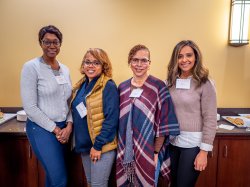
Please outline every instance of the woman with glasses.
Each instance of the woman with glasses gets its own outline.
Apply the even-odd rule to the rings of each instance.
[[[128,58],[128,63],[133,73],[133,77],[120,84],[118,89],[120,94],[120,120],[118,134],[118,149],[116,165],[116,170],[117,186],[134,186],[138,187],[149,186],[157,186],[159,171],[167,183],[169,180],[169,157],[168,150],[169,134],[174,136],[179,133],[179,129],[172,102],[166,86],[164,82],[153,76],[148,73],[151,64],[150,57],[150,51],[145,45],[136,45],[130,50]]]
[[[81,153],[82,162],[87,180],[88,186],[95,187],[107,187],[109,177],[116,154],[117,142],[116,134],[118,125],[119,113],[119,94],[116,85],[112,79],[112,66],[107,54],[104,50],[97,48],[90,48],[85,54],[80,69],[80,71],[83,76],[79,82],[74,86],[73,93],[72,110],[74,122],[74,139],[76,152]]]
[[[42,56],[33,59],[24,64],[21,75],[21,95],[24,109],[28,116],[28,119],[26,125],[26,132],[30,143],[35,154],[42,165],[46,173],[46,187],[67,187],[67,176],[65,160],[66,143],[67,143],[72,130],[72,116],[69,107],[68,102],[72,92],[71,79],[70,81],[69,69],[58,61],[56,57],[60,51],[62,40],[62,34],[56,26],[49,25],[40,29],[38,36],[39,43],[43,52]]]
[[[198,46],[193,41],[187,40],[183,40],[176,45],[173,51],[168,67],[167,85],[174,104],[177,117],[180,127],[180,135],[170,140],[170,151],[171,165],[172,187],[191,187],[195,186],[199,173],[205,169],[207,165],[207,157],[208,151],[211,151],[213,147],[213,143],[216,131],[216,124],[217,126],[216,117],[217,112],[216,101],[216,94],[214,84],[208,77],[209,73],[203,64],[201,52]]]

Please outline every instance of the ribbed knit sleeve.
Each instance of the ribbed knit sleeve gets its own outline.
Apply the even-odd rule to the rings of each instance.
[[[203,146],[202,144],[208,144],[212,145],[213,143],[214,137],[215,139],[217,121],[216,118],[217,111],[216,94],[214,83],[212,81],[208,81],[203,85],[202,86],[201,105],[201,109],[203,121],[203,125],[202,134],[203,134],[202,139],[201,148],[201,150]]]
[[[72,122],[73,124],[73,119],[72,110],[70,108],[71,103],[73,95],[73,91],[70,97],[67,101],[67,103],[69,107],[69,112],[68,112],[66,121],[68,122]],[[70,79],[70,83],[72,86],[71,77]]]
[[[67,116],[67,122],[72,122],[73,124],[73,119],[71,110],[69,110],[69,112]]]
[[[207,151],[211,151],[213,147],[213,143],[216,132],[216,127],[217,123],[216,118],[217,111],[216,100],[216,94],[214,84],[209,80],[202,84],[203,85],[198,85],[198,83],[195,79],[191,78],[190,89],[177,89],[175,85],[169,89],[174,104],[177,117],[181,132],[179,136],[172,141],[173,144],[182,147],[192,147],[199,146],[203,150]]]
[[[32,63],[26,63],[23,67],[21,74],[21,95],[22,99],[23,107],[28,116],[31,120],[50,132],[52,132],[56,126],[56,124],[45,115],[37,106],[38,94],[37,86],[38,78],[37,72]]]
[[[55,75],[53,71],[50,66],[42,62],[41,58],[35,58],[24,64],[21,74],[21,95],[23,107],[27,114],[29,119],[46,130],[52,132],[56,126],[55,122],[72,121],[72,117],[71,113],[69,109],[68,101],[72,93],[72,89],[70,77],[68,68],[59,62],[60,68],[58,72],[59,75]],[[59,84],[56,80],[56,76],[60,76],[65,78],[65,82],[63,84]]]

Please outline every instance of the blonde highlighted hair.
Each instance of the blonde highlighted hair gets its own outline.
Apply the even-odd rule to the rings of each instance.
[[[97,48],[90,48],[85,54],[83,58],[82,63],[80,69],[81,74],[84,74],[83,68],[84,62],[86,59],[87,54],[90,54],[99,61],[102,65],[102,73],[108,77],[112,78],[112,67],[111,62],[107,54],[103,49]]]

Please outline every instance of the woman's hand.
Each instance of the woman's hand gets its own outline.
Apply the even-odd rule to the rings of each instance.
[[[63,144],[67,143],[69,139],[70,135],[72,131],[72,122],[68,122],[66,127],[62,129],[61,129],[58,127],[55,128],[53,132],[54,132],[58,141]],[[58,130],[59,129],[61,130]]]
[[[60,143],[66,143],[66,141],[61,137],[62,133],[62,129],[60,129],[60,128],[56,126],[54,130],[53,131],[53,132],[55,135],[57,139]]]
[[[158,153],[154,153],[154,157],[155,167],[157,167],[158,161]]]
[[[72,131],[72,122],[67,122],[67,126],[61,130],[60,134],[60,138],[58,139],[62,144],[63,142],[63,144],[68,142],[70,135]]]
[[[60,128],[56,126],[53,131],[53,133],[54,133],[56,137],[60,136],[61,129]]]
[[[95,163],[94,164],[99,160],[100,160],[101,156],[101,151],[98,151],[96,150],[92,147],[90,151],[90,156],[91,160]]]
[[[201,171],[205,170],[205,169],[207,165],[207,156],[208,152],[203,150],[200,150],[200,151],[196,157],[194,162],[194,166],[195,170]]]

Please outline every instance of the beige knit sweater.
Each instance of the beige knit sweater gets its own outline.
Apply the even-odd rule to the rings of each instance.
[[[169,89],[172,100],[175,107],[175,110],[180,127],[180,131],[195,132],[202,132],[202,143],[213,145],[214,138],[216,133],[216,126],[217,122],[216,117],[217,112],[216,97],[216,93],[214,85],[211,81],[207,81],[207,82],[198,87],[197,88],[198,83],[195,79],[191,78],[191,84],[190,89],[176,89],[174,86]]]

